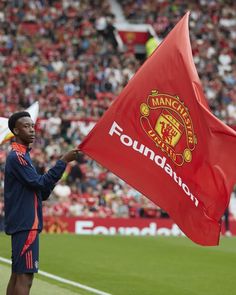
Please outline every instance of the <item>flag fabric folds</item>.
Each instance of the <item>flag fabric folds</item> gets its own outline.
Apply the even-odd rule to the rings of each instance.
[[[8,125],[8,118],[0,117],[0,144],[2,144],[6,142],[12,138],[13,137],[14,137],[13,133],[9,130]],[[38,102],[34,102],[28,109],[25,110],[29,112],[34,123],[35,122],[36,122],[38,115],[39,110],[39,106]]]
[[[228,205],[231,192],[236,181],[236,132],[212,115],[207,104],[193,60],[188,27],[189,11],[184,16],[137,72],[111,106],[80,145],[82,151],[121,178],[167,212],[184,233],[193,241],[201,245],[218,245],[221,227],[221,218]]]

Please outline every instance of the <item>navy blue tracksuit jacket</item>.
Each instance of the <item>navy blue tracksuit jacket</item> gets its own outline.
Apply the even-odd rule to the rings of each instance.
[[[4,191],[5,213],[5,232],[10,235],[20,231],[31,230],[36,230],[41,231],[43,226],[42,211],[42,201],[48,198],[56,183],[61,177],[66,167],[66,163],[64,161],[58,160],[55,166],[51,168],[48,172],[43,175],[39,175],[33,165],[30,157],[29,150],[26,146],[14,142],[12,145],[12,149],[7,158],[5,168]]]

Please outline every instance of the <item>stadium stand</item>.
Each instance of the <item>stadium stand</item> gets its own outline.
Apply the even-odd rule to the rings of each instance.
[[[48,169],[48,163],[54,161],[66,150],[78,145],[134,74],[145,59],[145,55],[136,55],[133,49],[121,50],[117,39],[116,17],[111,10],[110,0],[83,1],[67,1],[41,0],[29,1],[0,1],[0,116],[7,117],[16,110],[25,109],[34,102],[39,101],[40,111],[37,127],[37,137],[32,154],[38,172],[42,173]],[[211,110],[221,120],[234,128],[236,123],[236,1],[182,1],[119,0],[126,22],[140,24],[144,23],[152,26],[158,38],[163,39],[187,10],[191,11],[190,25],[191,41],[194,60]],[[78,161],[68,166],[62,180],[55,188],[53,195],[43,208],[45,216],[52,216],[126,217],[145,217],[149,218],[167,216],[161,210],[128,185],[85,155],[81,155]],[[4,163],[8,146],[4,145],[0,149],[0,231],[3,212],[3,177]]]

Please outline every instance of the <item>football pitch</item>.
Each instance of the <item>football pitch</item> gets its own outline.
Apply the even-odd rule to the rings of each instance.
[[[235,276],[236,262],[236,238],[221,238],[219,247],[202,247],[195,244],[185,237],[139,237],[109,236],[83,236],[67,234],[41,234],[40,243],[40,266],[41,270],[68,280],[93,288],[102,294],[108,293],[114,295],[229,295],[236,294]],[[85,295],[99,294],[77,287],[54,280],[38,274],[33,285],[31,295],[45,294],[72,295],[76,294]],[[10,272],[10,266],[0,261],[0,294],[5,294],[5,289]],[[0,233],[0,257],[10,259],[10,237]]]

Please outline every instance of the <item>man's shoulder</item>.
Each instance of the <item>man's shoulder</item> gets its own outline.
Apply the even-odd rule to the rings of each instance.
[[[27,165],[27,160],[26,162],[25,154],[21,152],[17,151],[13,149],[9,152],[9,153],[7,157],[7,161],[8,163],[13,165],[17,163],[17,162],[24,166]]]
[[[14,166],[15,160],[16,162],[16,157],[17,157],[15,152],[11,150],[8,154],[6,160],[5,170],[6,170],[7,172],[10,167]]]
[[[17,151],[12,150],[8,153],[7,158],[7,160],[11,160],[16,158],[17,157],[16,152]]]

